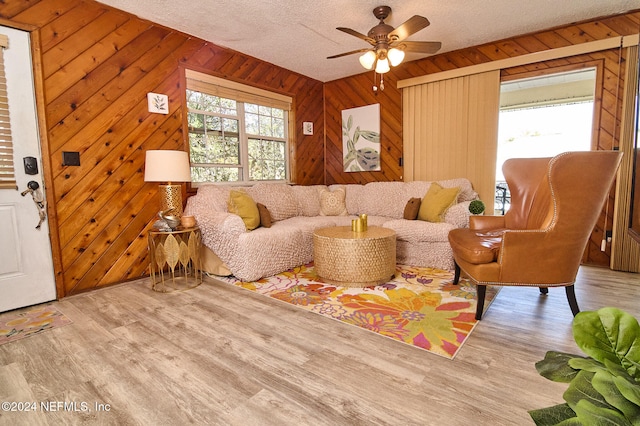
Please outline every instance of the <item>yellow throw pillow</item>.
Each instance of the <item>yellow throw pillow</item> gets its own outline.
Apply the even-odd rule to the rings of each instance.
[[[231,190],[230,193],[228,203],[228,211],[240,216],[244,222],[247,230],[252,230],[256,228],[260,225],[260,217],[258,208],[255,202],[245,191],[239,190]]]
[[[446,211],[456,202],[460,189],[459,187],[451,188],[444,188],[434,181],[430,186],[421,203],[418,215],[418,219],[431,222],[443,222]]]

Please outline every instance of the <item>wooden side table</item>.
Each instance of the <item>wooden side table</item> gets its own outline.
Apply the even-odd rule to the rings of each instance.
[[[163,231],[151,230],[148,234],[148,241],[150,260],[150,275],[153,290],[161,292],[170,292],[176,290],[184,290],[196,287],[202,283],[202,268],[200,256],[202,241],[201,232],[198,227],[190,228],[172,231]]]

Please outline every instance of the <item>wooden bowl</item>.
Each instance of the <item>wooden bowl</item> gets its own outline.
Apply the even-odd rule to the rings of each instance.
[[[185,228],[192,228],[196,226],[196,221],[194,216],[182,216],[181,219],[181,225]]]

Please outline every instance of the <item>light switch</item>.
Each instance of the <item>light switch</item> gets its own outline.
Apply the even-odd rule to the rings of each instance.
[[[62,154],[63,158],[62,165],[65,166],[80,166],[80,159],[79,152],[63,152]]]

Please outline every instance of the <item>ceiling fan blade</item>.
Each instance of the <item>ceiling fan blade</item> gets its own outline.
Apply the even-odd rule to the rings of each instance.
[[[425,28],[430,25],[430,23],[427,18],[417,15],[415,15],[409,19],[389,33],[388,36],[389,40],[394,41],[401,41],[413,34]]]
[[[371,50],[372,49],[366,48],[362,48],[364,49],[360,49],[331,56],[327,57],[327,59],[330,59],[337,58],[353,54],[364,52]]]
[[[394,46],[403,50],[407,52],[411,52],[432,54],[437,52],[441,47],[441,42],[434,42],[412,41],[405,41]]]
[[[367,36],[352,29],[343,27],[337,27],[337,29],[346,33],[354,36],[366,41],[372,45],[376,45],[376,41],[372,38]]]

